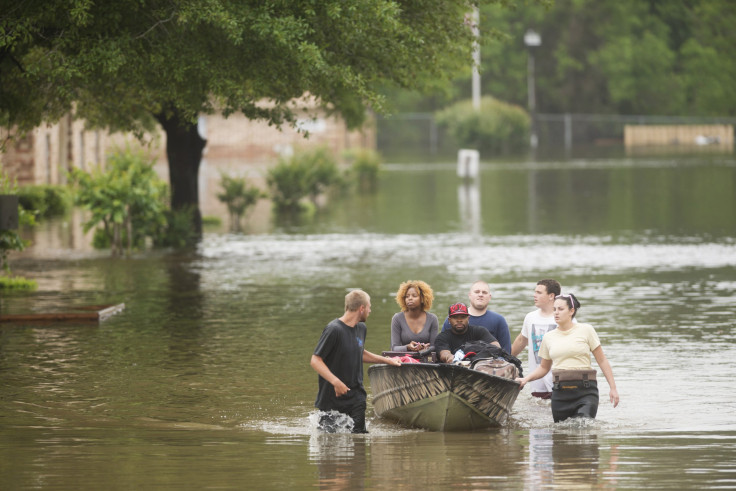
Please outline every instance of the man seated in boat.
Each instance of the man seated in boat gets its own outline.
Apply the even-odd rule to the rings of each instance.
[[[484,341],[500,348],[500,345],[496,338],[484,327],[469,325],[469,314],[467,306],[463,303],[455,303],[449,307],[448,318],[451,326],[450,330],[444,331],[438,334],[435,340],[435,348],[438,355],[438,361],[445,363],[453,363],[455,354],[462,345],[467,342],[478,341]]]

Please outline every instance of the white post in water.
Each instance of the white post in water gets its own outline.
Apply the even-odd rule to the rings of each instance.
[[[472,149],[460,149],[458,153],[457,173],[458,177],[467,178],[477,178],[479,173],[479,151]]]

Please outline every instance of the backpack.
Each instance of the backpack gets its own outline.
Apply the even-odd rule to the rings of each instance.
[[[484,341],[470,341],[463,344],[460,348],[466,354],[464,359],[471,361],[471,368],[476,368],[482,360],[487,362],[480,365],[487,367],[494,366],[493,371],[500,371],[500,373],[491,373],[506,378],[511,378],[511,370],[503,368],[508,364],[515,366],[519,377],[523,377],[522,362],[517,358],[501,348]],[[501,359],[508,363],[498,363]],[[487,363],[489,360],[496,363]],[[488,371],[486,368],[482,371]]]

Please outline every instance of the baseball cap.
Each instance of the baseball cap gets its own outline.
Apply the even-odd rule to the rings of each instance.
[[[467,306],[463,303],[455,303],[449,307],[449,316],[462,315],[469,315]]]

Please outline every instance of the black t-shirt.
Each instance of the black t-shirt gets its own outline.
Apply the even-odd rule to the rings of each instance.
[[[438,355],[444,350],[449,350],[453,355],[465,342],[476,341],[485,341],[490,343],[498,340],[492,335],[484,327],[469,325],[464,334],[460,335],[454,334],[451,329],[440,333],[435,340],[435,348]]]
[[[333,319],[324,330],[313,353],[321,358],[333,374],[339,378],[350,390],[344,395],[339,398],[336,397],[333,385],[319,375],[318,380],[318,392],[314,407],[324,411],[335,410],[344,412],[357,404],[365,403],[366,393],[363,384],[363,365],[362,360],[367,329],[365,323],[360,322],[354,327],[350,327],[338,319]]]

